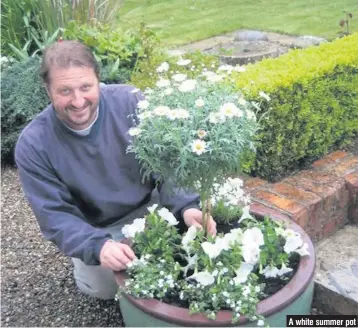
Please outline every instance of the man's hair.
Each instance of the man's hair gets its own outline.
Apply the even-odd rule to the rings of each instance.
[[[40,75],[42,79],[45,84],[49,84],[49,74],[52,67],[62,68],[79,67],[88,67],[93,69],[98,79],[99,79],[99,68],[96,60],[91,50],[85,45],[78,41],[69,41],[66,40],[62,41],[56,42],[49,46],[44,50],[42,62],[40,71]]]

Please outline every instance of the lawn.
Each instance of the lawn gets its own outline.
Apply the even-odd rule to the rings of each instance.
[[[248,28],[297,35],[317,35],[332,40],[340,29],[338,23],[344,16],[343,9],[353,13],[352,31],[358,31],[358,0],[341,0],[337,1],[329,0],[219,0],[126,0],[120,12],[120,25],[127,27],[136,25],[139,21],[143,21],[157,32],[163,41],[170,45],[180,45],[203,39],[242,28]]]

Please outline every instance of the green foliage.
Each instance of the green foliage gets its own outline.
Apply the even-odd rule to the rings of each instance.
[[[219,61],[218,56],[208,55],[198,51],[185,54],[185,58],[190,59],[192,63],[188,66],[179,66],[175,63],[184,55],[176,54],[170,55],[170,52],[158,51],[140,62],[137,67],[136,71],[131,76],[130,83],[142,90],[148,88],[152,88],[155,86],[157,73],[156,70],[161,63],[166,62],[168,63],[170,67],[176,67],[174,72],[172,69],[163,73],[163,78],[170,78],[171,75],[179,73],[186,74],[190,79],[194,79],[202,73],[204,66],[214,71],[219,65]]]
[[[269,94],[271,101],[263,106],[262,114],[270,109],[270,114],[261,122],[261,130],[257,137],[257,148],[256,157],[251,173],[271,181],[275,181],[328,152],[347,144],[358,131],[358,33],[331,42],[302,50],[294,50],[276,59],[266,59],[256,64],[247,66],[247,70],[236,77],[236,85],[238,89],[243,91],[248,99],[254,101],[260,99],[259,92],[263,91]]]
[[[114,28],[110,25],[97,23],[96,25],[82,24],[72,21],[68,25],[64,32],[64,39],[79,40],[92,49],[95,56],[102,68],[101,80],[104,82],[115,83],[122,83],[128,81],[132,73],[136,70],[139,63],[153,57],[160,48],[160,45],[155,33],[142,24],[139,27],[124,31],[119,28]]]
[[[20,132],[34,117],[48,105],[49,100],[45,90],[42,85],[39,74],[40,61],[38,57],[34,57],[25,62],[17,63],[2,72],[1,79],[1,118],[2,122],[1,127],[1,157],[3,162],[13,164],[13,153],[14,147]]]
[[[237,205],[225,204],[224,200],[220,200],[213,206],[212,215],[214,219],[215,217],[215,221],[220,224],[227,224],[233,222],[237,222],[240,217],[241,217],[242,213],[242,209],[241,207]]]

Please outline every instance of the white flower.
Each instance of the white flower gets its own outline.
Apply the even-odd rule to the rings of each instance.
[[[198,130],[197,133],[197,134],[201,140],[202,139],[206,137],[205,136],[207,135],[207,132],[206,131],[201,129],[202,130]]]
[[[216,74],[212,75],[207,76],[207,80],[210,82],[218,82],[222,80],[223,80],[223,76]]]
[[[189,111],[188,111],[185,109],[176,109],[178,118],[182,119],[186,119],[190,117]]]
[[[240,97],[238,101],[239,105],[242,105],[243,106],[247,104],[247,101],[242,97]]]
[[[137,136],[141,133],[141,129],[136,127],[132,127],[134,128],[130,128],[128,132],[129,135],[132,136]]]
[[[259,228],[255,227],[254,228],[248,229],[243,233],[243,244],[246,245],[248,244],[255,245],[258,247],[264,244],[264,237],[262,232]]]
[[[194,268],[197,263],[198,255],[199,254],[195,254],[195,255],[191,257],[189,256],[184,258],[187,260],[188,264],[183,268],[184,274],[185,277],[187,275],[187,271],[192,268]]]
[[[179,59],[181,60],[177,61],[177,65],[181,66],[185,66],[191,63],[191,60],[189,59]]]
[[[249,275],[252,271],[254,266],[251,264],[244,262],[242,262],[240,268],[237,270],[235,270],[236,278],[235,276],[234,281],[236,285],[244,283],[247,281]]]
[[[215,241],[215,245],[218,249],[223,250],[229,250],[231,247],[229,243],[229,240],[224,237],[223,238],[219,237],[217,237]]]
[[[230,73],[233,69],[234,67],[230,65],[222,65],[218,67],[218,71],[226,71]]]
[[[146,88],[144,92],[144,94],[149,95],[153,93],[154,91],[154,90],[150,88]]]
[[[182,245],[186,248],[188,247],[189,243],[193,241],[196,237],[197,233],[197,228],[194,226],[190,226],[188,230],[185,234],[183,238],[182,239]]]
[[[234,67],[233,70],[237,72],[245,72],[246,70],[246,68],[238,65]]]
[[[159,106],[153,109],[153,114],[157,116],[165,116],[170,112],[170,108],[167,106]]]
[[[122,230],[121,229],[123,235],[127,238],[132,238],[134,237],[136,233],[140,233],[140,232],[144,231],[145,227],[145,219],[143,218],[139,219],[135,219],[132,224],[128,224],[123,227]]]
[[[203,242],[201,245],[205,253],[212,259],[216,258],[220,254],[222,250],[220,246],[219,248],[219,245],[208,242]]]
[[[250,213],[250,206],[248,205],[246,206],[242,209],[242,213],[243,212],[241,217],[239,221],[238,221],[239,223],[246,219],[252,219],[252,217]]]
[[[131,90],[131,93],[135,94],[133,93],[137,93],[141,90],[137,88],[135,88]]]
[[[195,105],[200,108],[204,106],[205,104],[204,100],[200,98],[201,99],[197,99],[195,102]]]
[[[146,100],[140,100],[137,105],[138,108],[144,110],[148,108],[149,106],[149,102]]]
[[[288,254],[295,251],[302,246],[303,242],[300,236],[298,235],[296,235],[292,237],[288,237],[284,246],[284,251]]]
[[[209,116],[209,122],[213,124],[216,124],[220,122],[221,120],[222,122],[221,116],[220,118],[220,113],[210,113]]]
[[[170,82],[169,80],[160,78],[156,83],[156,86],[160,88],[165,88],[170,86]]]
[[[138,117],[140,121],[144,120],[152,116],[152,113],[148,111],[138,114]]]
[[[242,255],[244,259],[244,261],[250,264],[256,264],[259,258],[260,250],[260,249],[257,245],[251,244],[244,244],[242,248]]]
[[[220,114],[224,116],[225,117],[230,117],[230,118],[237,115],[239,110],[238,109],[235,104],[231,103],[224,103],[220,108]]]
[[[180,74],[176,74],[172,76],[172,79],[177,82],[182,82],[186,80],[187,76],[186,74],[178,73]]]
[[[287,273],[292,271],[294,269],[287,267],[283,262],[280,270],[279,270],[277,274],[279,275],[277,276],[281,276]]]
[[[194,90],[196,86],[197,82],[196,80],[187,80],[183,82],[182,82],[178,88],[179,91],[182,92],[189,92]]]
[[[150,213],[154,213],[155,211],[158,206],[158,204],[153,204],[153,205],[147,208]]]
[[[265,100],[270,101],[271,99],[265,92],[261,91],[259,93],[260,97],[264,98]]]
[[[179,116],[179,115],[177,110],[171,110],[167,113],[167,117],[171,120],[174,120],[180,117]]]
[[[187,278],[195,279],[198,283],[199,283],[204,286],[208,286],[214,283],[215,281],[215,279],[213,275],[206,271],[202,271],[204,272],[199,272]]]
[[[157,69],[156,71],[159,72],[159,73],[168,71],[169,67],[169,64],[167,62],[163,62]]]
[[[256,116],[254,112],[250,110],[247,110],[246,113],[248,119],[251,120],[256,121]]]
[[[299,255],[303,257],[303,256],[307,256],[311,254],[309,253],[308,248],[308,244],[306,243],[304,243],[302,247],[298,249],[295,250],[295,252],[299,254]]]
[[[249,286],[245,286],[243,293],[243,296],[248,296],[250,294],[250,290]]]
[[[168,88],[164,90],[164,94],[167,95],[169,95],[173,93],[173,88]]]
[[[268,266],[264,268],[262,273],[263,273],[266,278],[274,278],[278,275],[279,271],[280,270],[276,267],[272,266]]]
[[[166,208],[161,208],[158,212],[159,216],[169,223],[169,225],[173,225],[173,226],[178,224],[179,223],[173,214]]]
[[[206,146],[206,145],[205,141],[198,139],[197,139],[193,141],[191,145],[192,149],[192,152],[197,153],[195,154],[200,155],[207,151]]]
[[[260,319],[260,320],[257,321],[257,325],[260,326],[264,326],[264,321]]]

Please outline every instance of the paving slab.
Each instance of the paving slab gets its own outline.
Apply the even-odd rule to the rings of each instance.
[[[358,225],[347,225],[338,231],[330,237],[323,240],[316,244],[316,254],[317,258],[315,278],[315,285],[314,306],[318,308],[327,314],[358,314]]]

